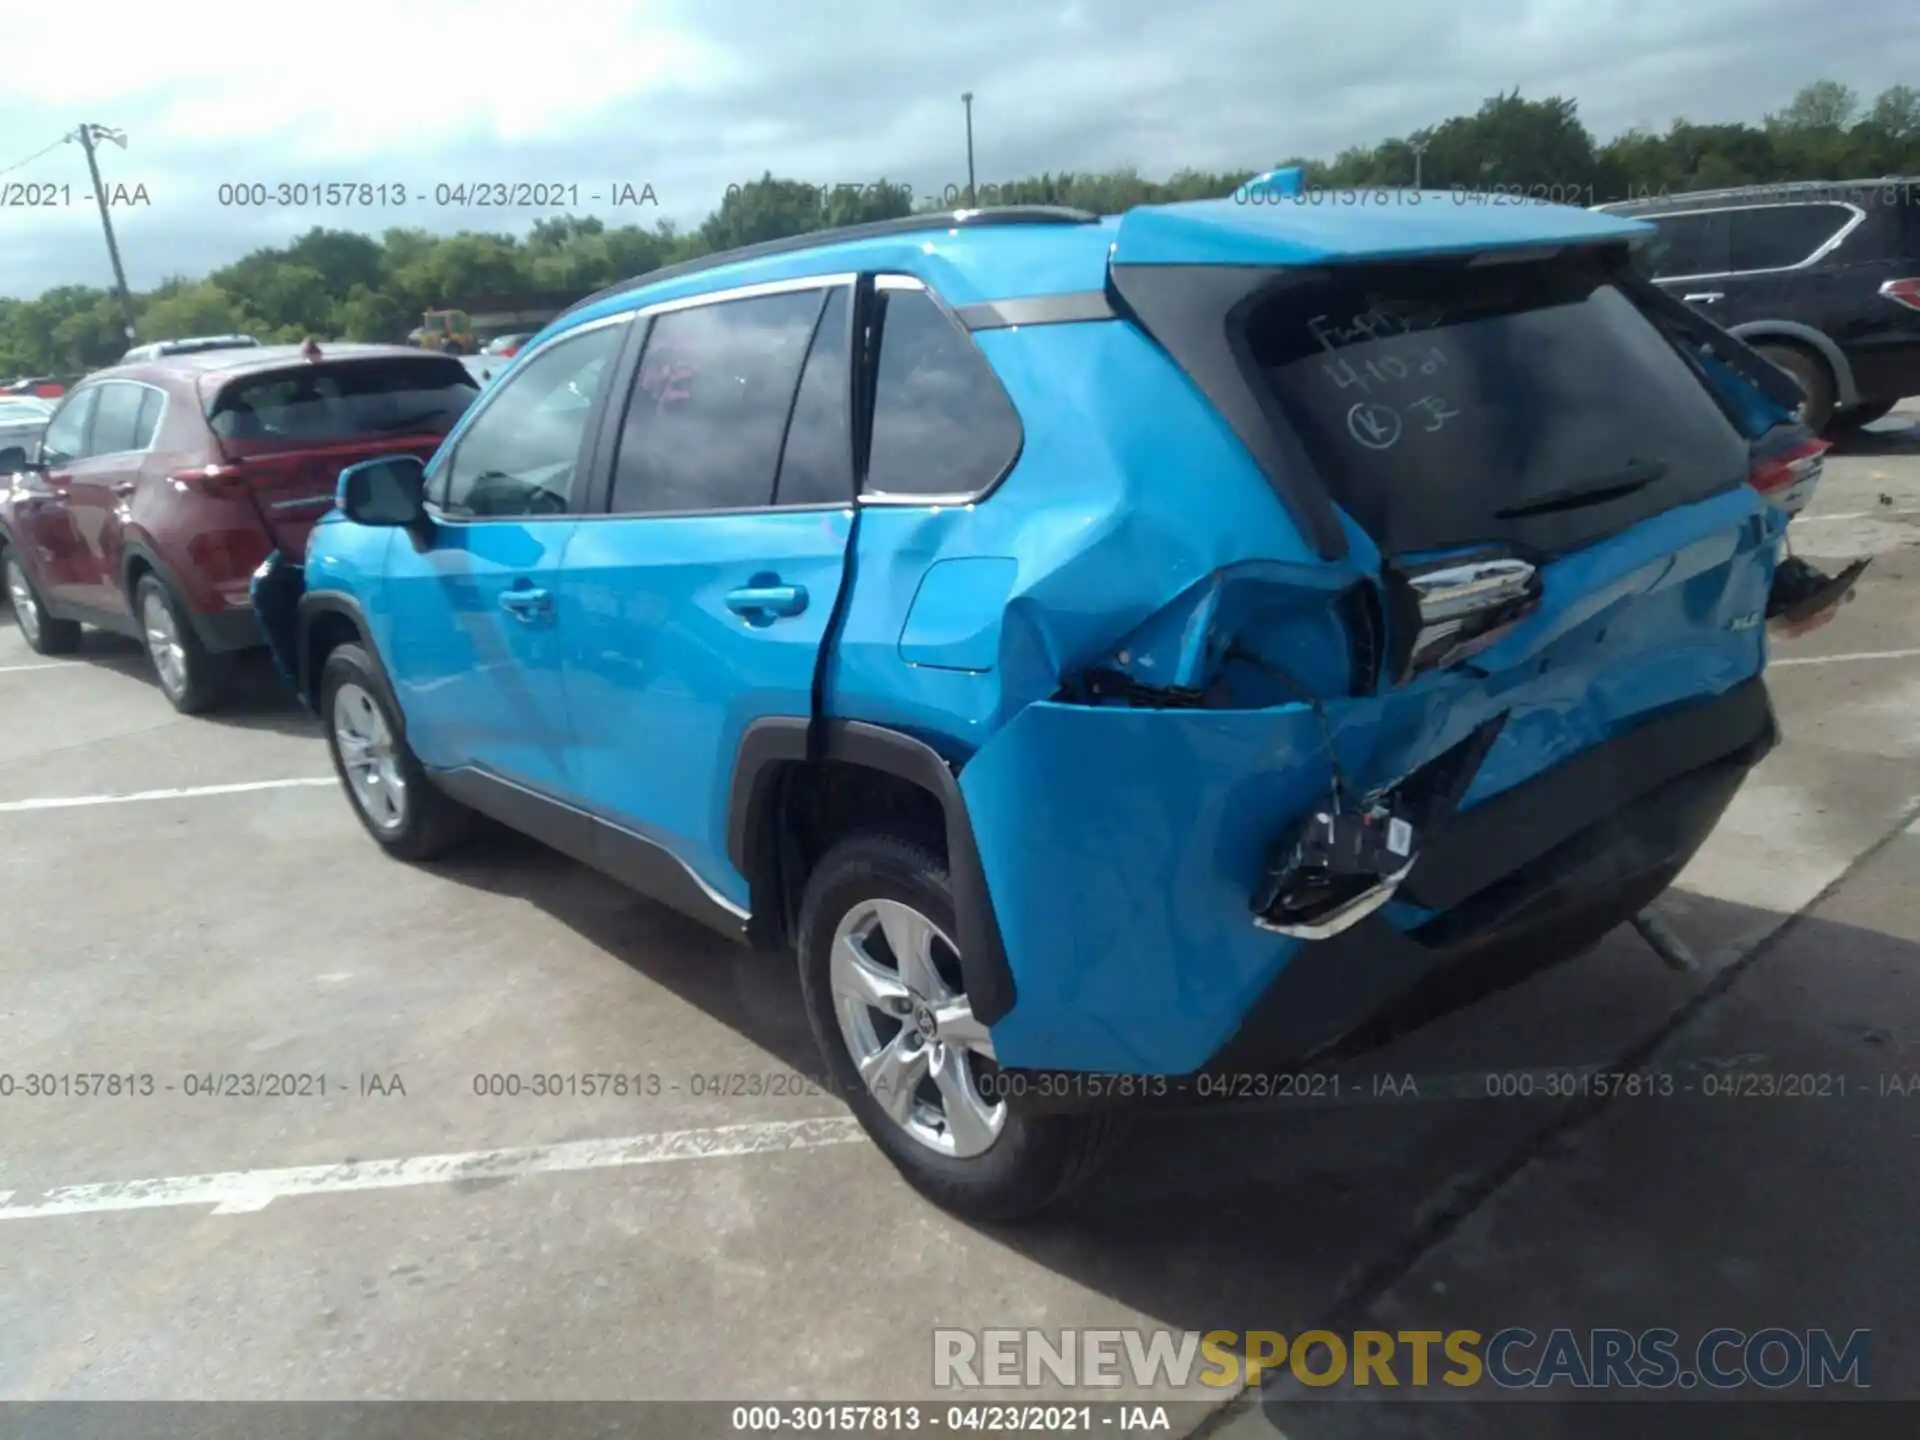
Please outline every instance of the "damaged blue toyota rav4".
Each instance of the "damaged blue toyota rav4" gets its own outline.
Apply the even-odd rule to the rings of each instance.
[[[1007,1218],[1046,1206],[1090,1175],[1132,1101],[1232,1093],[1241,1077],[1327,1063],[1589,947],[1671,883],[1777,734],[1764,682],[1766,618],[1787,515],[1762,492],[1807,470],[1775,463],[1798,396],[1782,373],[1633,273],[1644,223],[1557,206],[1466,206],[1444,193],[1344,205],[1280,171],[1235,198],[1095,215],[1043,206],[916,216],[755,246],[652,273],[588,298],[546,327],[466,413],[429,463],[403,455],[352,466],[305,550],[261,567],[255,603],[282,663],[320,717],[345,792],[372,838],[397,857],[425,860],[462,838],[477,813],[528,833],[741,940],[795,957],[823,1064],[865,1129],[914,1186],[961,1214]]]

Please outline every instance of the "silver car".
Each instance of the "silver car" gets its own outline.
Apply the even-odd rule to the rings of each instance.
[[[53,404],[40,398],[28,396],[0,396],[0,453],[16,447],[32,456],[39,438],[54,410]]]

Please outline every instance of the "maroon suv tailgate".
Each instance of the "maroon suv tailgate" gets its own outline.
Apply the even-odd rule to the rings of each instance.
[[[272,543],[285,553],[301,554],[312,525],[332,504],[341,470],[363,460],[401,452],[428,458],[479,391],[471,376],[457,358],[399,351],[356,352],[345,347],[331,354],[317,349],[286,361],[210,378],[207,416],[222,453],[255,502]]]

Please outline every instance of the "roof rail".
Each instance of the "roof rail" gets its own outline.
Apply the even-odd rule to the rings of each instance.
[[[1681,190],[1630,197],[1624,200],[1607,202],[1593,208],[1609,210],[1635,206],[1660,205],[1679,200],[1709,200],[1750,195],[1859,190],[1892,185],[1920,187],[1920,177],[1893,175],[1838,180],[1824,179],[1760,182],[1695,190]]]
[[[734,263],[799,252],[835,244],[931,230],[1008,225],[1077,225],[1097,223],[1100,217],[1092,212],[1065,206],[1036,204],[987,207],[916,214],[810,232],[730,249],[649,271],[595,292],[562,311],[556,320],[616,295]]]

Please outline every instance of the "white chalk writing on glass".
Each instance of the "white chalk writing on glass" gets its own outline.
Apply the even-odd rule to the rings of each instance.
[[[1348,430],[1356,441],[1367,448],[1378,450],[1388,449],[1399,440],[1402,430],[1402,421],[1398,412],[1391,406],[1377,402],[1358,402],[1350,408],[1347,418]]]
[[[1411,408],[1425,416],[1424,429],[1430,433],[1440,430],[1447,420],[1458,417],[1462,412],[1455,408],[1443,397],[1427,396],[1413,402]]]

